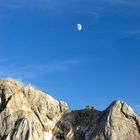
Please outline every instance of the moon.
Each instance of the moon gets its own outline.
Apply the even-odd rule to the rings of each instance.
[[[80,31],[82,30],[82,25],[81,24],[77,24],[77,30]]]

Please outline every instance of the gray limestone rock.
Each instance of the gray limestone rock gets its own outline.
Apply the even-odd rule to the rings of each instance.
[[[61,103],[50,96],[34,88],[29,85],[23,85],[20,83],[14,80],[1,79],[0,82],[0,139],[5,140],[51,140],[52,134],[53,129],[59,119],[68,108],[66,103],[61,101]]]
[[[83,110],[70,110],[65,102],[56,100],[47,94],[40,91],[29,85],[24,85],[19,82],[15,80],[5,79],[0,79],[0,140],[140,140],[140,120],[138,116],[133,112],[132,108],[125,103],[121,101],[113,101],[111,105],[107,109],[103,111],[98,111],[93,107],[89,105]]]

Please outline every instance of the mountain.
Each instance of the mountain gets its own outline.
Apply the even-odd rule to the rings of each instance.
[[[117,101],[113,101],[109,107],[103,111],[97,111],[93,106],[88,106],[82,110],[70,110],[67,105],[64,101],[58,101],[53,98],[47,94],[40,91],[33,87],[29,85],[24,85],[16,80],[4,79],[0,79],[0,140],[140,140],[140,119],[126,103],[118,100]]]

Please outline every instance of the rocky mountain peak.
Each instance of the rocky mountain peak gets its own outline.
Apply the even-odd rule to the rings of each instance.
[[[0,79],[0,140],[140,140],[140,120],[138,116],[134,113],[131,107],[124,102],[117,100],[113,101],[109,107],[103,111],[98,111],[93,107],[89,105],[84,109],[80,110],[72,110],[68,109],[67,103],[63,101],[58,101],[53,98],[49,95],[35,88],[30,85],[25,85],[15,80],[5,79]]]

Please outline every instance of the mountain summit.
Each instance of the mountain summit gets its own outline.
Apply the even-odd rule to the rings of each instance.
[[[113,101],[109,107],[103,111],[97,111],[93,106],[88,106],[82,110],[70,110],[67,105],[64,101],[58,101],[53,98],[47,94],[40,91],[29,85],[24,85],[16,80],[4,79],[0,79],[0,140],[140,140],[140,119],[126,103],[118,100],[117,101]]]

